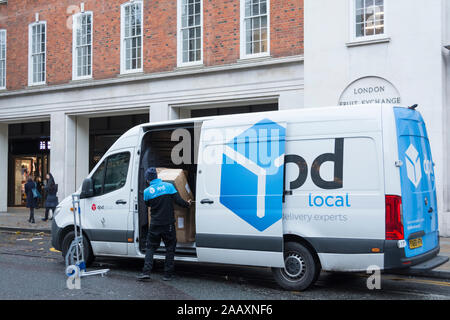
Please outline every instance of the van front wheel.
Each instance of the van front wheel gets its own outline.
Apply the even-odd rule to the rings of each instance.
[[[91,266],[95,258],[93,254],[93,252],[89,242],[86,238],[87,237],[83,237],[84,256],[85,262],[87,267]],[[71,244],[73,241],[75,237],[75,235],[74,231],[70,231],[72,232],[67,233],[62,242],[62,255],[65,260],[66,256]],[[75,264],[75,261],[69,261],[70,264]],[[81,258],[81,254],[80,257],[78,258]]]
[[[320,272],[320,268],[316,263],[314,258],[309,249],[297,242],[286,242],[285,247],[284,258],[285,268],[272,268],[273,275],[277,283],[283,288],[287,290],[300,291],[306,290],[308,288],[316,281]]]

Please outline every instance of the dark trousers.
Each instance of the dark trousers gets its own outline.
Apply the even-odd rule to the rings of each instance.
[[[29,221],[33,221],[35,220],[34,217],[34,207],[31,207],[30,209],[29,207],[30,213]]]
[[[150,274],[152,270],[153,266],[153,257],[156,251],[160,247],[161,239],[164,243],[166,250],[165,264],[164,271],[166,275],[173,275],[174,269],[174,260],[176,244],[177,243],[176,236],[176,230],[174,224],[170,224],[168,225],[151,225],[148,232],[147,243],[147,249],[146,253],[144,266],[143,271],[144,274]]]
[[[56,209],[56,207],[52,208],[48,208],[50,207],[46,208],[45,213],[45,217],[46,221],[48,219],[49,211],[52,210],[53,215]]]

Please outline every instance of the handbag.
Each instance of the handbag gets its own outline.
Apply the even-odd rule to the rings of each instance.
[[[32,188],[33,198],[41,198],[41,195],[37,189],[36,183],[35,182],[35,186],[36,187]]]

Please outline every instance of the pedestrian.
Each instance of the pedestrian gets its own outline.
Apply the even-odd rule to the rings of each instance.
[[[36,195],[35,194],[37,186],[33,179],[32,175],[29,175],[28,178],[27,182],[25,185],[26,202],[26,206],[30,211],[30,215],[28,221],[29,222],[33,224],[35,223],[34,212],[34,208],[35,210],[38,198],[34,196]],[[32,190],[34,189],[35,191]]]
[[[177,243],[176,236],[175,222],[173,202],[184,208],[189,208],[192,201],[187,202],[183,200],[175,188],[171,183],[164,182],[158,178],[156,168],[153,167],[146,170],[144,177],[146,182],[150,186],[144,192],[144,200],[146,204],[150,209],[151,216],[151,220],[147,238],[147,247],[144,265],[142,273],[137,278],[141,281],[150,279],[150,275],[153,267],[153,257],[156,251],[159,247],[162,239],[164,243],[166,251],[164,271],[164,275],[163,280],[167,281],[173,279],[174,269],[174,260],[176,244]]]
[[[52,214],[54,213],[58,204],[57,191],[58,193],[58,186],[55,182],[54,178],[50,172],[46,176],[47,182],[44,188],[46,194],[45,209],[45,217],[41,220],[46,221],[47,221],[49,217],[49,211],[52,210]],[[52,218],[49,219],[52,220]]]
[[[42,195],[42,189],[43,185],[42,180],[40,176],[36,176],[35,181],[37,188],[36,188],[40,195]],[[42,196],[40,198],[39,196],[36,202],[36,209],[39,209],[41,207],[43,199]]]

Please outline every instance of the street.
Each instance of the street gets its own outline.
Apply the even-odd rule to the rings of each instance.
[[[280,289],[273,280],[270,270],[263,268],[256,268],[186,263],[176,262],[176,279],[170,282],[162,282],[162,262],[159,262],[150,282],[136,282],[136,275],[140,272],[143,262],[139,260],[111,259],[99,258],[90,269],[107,268],[111,269],[106,277],[95,276],[81,279],[81,290],[69,290],[66,286],[65,266],[61,253],[51,248],[50,235],[45,233],[26,233],[4,231],[0,233],[0,282],[3,288],[0,292],[0,299],[67,300],[87,299],[106,300],[181,299],[186,300],[194,299],[207,300],[211,299],[240,300],[311,300],[332,299],[347,300],[351,299],[366,300],[385,299],[396,300],[435,300],[450,299],[450,284],[448,280],[382,274],[381,290],[369,290],[366,285],[368,275],[356,274],[340,274],[322,273],[316,285],[306,292],[290,292]]]

